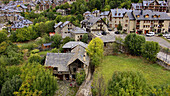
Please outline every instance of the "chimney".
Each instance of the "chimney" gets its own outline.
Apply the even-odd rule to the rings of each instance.
[[[117,14],[118,12],[118,7],[117,9]]]

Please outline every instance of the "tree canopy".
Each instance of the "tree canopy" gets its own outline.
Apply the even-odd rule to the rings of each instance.
[[[103,46],[104,46],[103,42],[100,38],[96,37],[97,38],[92,39],[88,45],[88,48],[86,50],[88,54],[90,57],[90,59],[93,61],[91,61],[93,65],[98,66],[103,57]]]
[[[130,33],[132,34],[128,34],[125,39],[125,42],[124,43],[128,50],[131,55],[141,55],[142,51],[141,53],[142,49],[142,46],[145,42],[145,37],[143,36],[138,35],[134,33]]]
[[[149,95],[150,92],[149,87],[146,82],[145,77],[144,79],[143,75],[138,72],[126,71],[128,72],[114,72],[114,73],[111,80],[109,81],[108,86],[108,94],[114,96],[127,96],[125,95],[131,96],[135,96],[133,95],[137,96],[141,95],[142,96]]]
[[[142,46],[142,56],[151,61],[156,61],[156,57],[158,52],[160,51],[160,47],[158,43],[156,42],[150,41],[146,41]]]

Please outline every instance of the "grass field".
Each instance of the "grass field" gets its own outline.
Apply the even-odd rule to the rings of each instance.
[[[106,85],[108,84],[108,80],[110,80],[112,76],[115,71],[137,71],[143,74],[143,75],[146,79],[148,84],[155,86],[155,85],[160,86],[166,84],[170,84],[170,71],[166,70],[157,64],[153,64],[149,63],[145,60],[142,58],[129,56],[121,55],[119,56],[105,56],[103,61],[101,65],[96,69],[94,76],[94,83],[96,78],[96,72],[102,74],[105,80]]]

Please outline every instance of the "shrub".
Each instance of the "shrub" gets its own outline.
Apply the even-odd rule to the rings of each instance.
[[[114,73],[111,80],[109,81],[108,86],[108,92],[109,96],[112,96],[110,95],[115,96],[141,96],[148,95],[150,91],[149,88],[149,87],[146,83],[146,81],[142,74],[141,74],[138,72],[126,71],[128,72],[114,72]]]
[[[162,37],[164,35],[161,33],[159,33],[158,36]]]
[[[79,85],[81,85],[85,79],[85,72],[86,71],[82,70],[81,71],[76,73],[76,83]]]
[[[41,50],[37,49],[35,49],[30,52],[34,54],[39,52]]]
[[[160,51],[160,47],[158,43],[156,42],[150,41],[146,41],[142,46],[142,56],[149,60],[154,61],[156,61],[156,57],[158,52]]]
[[[128,50],[131,55],[141,55],[142,51],[141,53],[142,48],[142,44],[146,43],[145,42],[145,37],[143,36],[138,35],[134,33],[130,33],[132,34],[128,34],[125,39],[125,42],[124,43]]]

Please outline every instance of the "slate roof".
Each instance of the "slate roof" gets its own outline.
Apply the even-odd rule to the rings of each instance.
[[[153,2],[156,0],[152,0],[150,1],[143,1],[142,5],[143,3],[143,6],[148,6]],[[158,3],[162,6],[168,6],[166,2],[164,1],[158,1]],[[164,5],[165,4],[167,5]]]
[[[83,14],[91,14],[91,12],[89,11],[87,11]]]
[[[101,10],[96,10],[91,13],[95,14],[93,13],[99,13],[100,11]]]
[[[82,34],[88,33],[83,29],[78,27],[76,27],[72,29],[71,28],[70,32],[77,34],[81,33]]]
[[[105,12],[101,12],[100,16],[108,16],[109,15],[109,11],[103,11]]]
[[[79,45],[85,48],[87,48],[88,44],[85,43],[80,41],[71,41],[67,43],[61,48],[71,48],[71,49]]]
[[[138,20],[170,20],[170,18],[166,12],[154,12],[150,10],[134,10],[133,13],[134,11],[134,15],[138,16],[137,15],[141,16],[136,19]],[[154,15],[161,16],[157,18],[153,18]],[[149,17],[147,18],[145,18],[145,15],[149,15]]]
[[[69,70],[68,66],[74,62],[74,61],[78,59],[79,60],[88,66],[89,66],[89,60],[90,60],[86,53],[84,48],[80,46],[78,46],[72,50],[71,53],[47,53],[46,57],[45,66],[47,66],[58,67],[58,71],[69,71]]]
[[[46,43],[44,44],[42,45],[44,46],[49,46],[53,43]]]
[[[131,5],[132,5],[134,9],[142,9],[142,3],[131,3]],[[140,6],[138,8],[135,6]]]
[[[58,22],[60,23],[55,24],[54,28],[56,28],[60,26],[63,22]]]
[[[132,12],[127,12],[128,18],[131,20],[135,20],[135,18]]]
[[[112,17],[123,17],[126,12],[131,12],[133,10],[128,10],[124,8],[125,9],[111,9]]]
[[[104,43],[114,42],[115,40],[115,36],[110,34],[106,35],[104,35],[100,37]]]
[[[74,53],[47,53],[46,57],[45,66],[58,67],[58,71],[69,71],[69,68],[67,66],[68,63],[71,58],[72,56],[73,58]]]
[[[59,27],[64,27],[66,25],[70,23],[70,21],[66,21]]]

